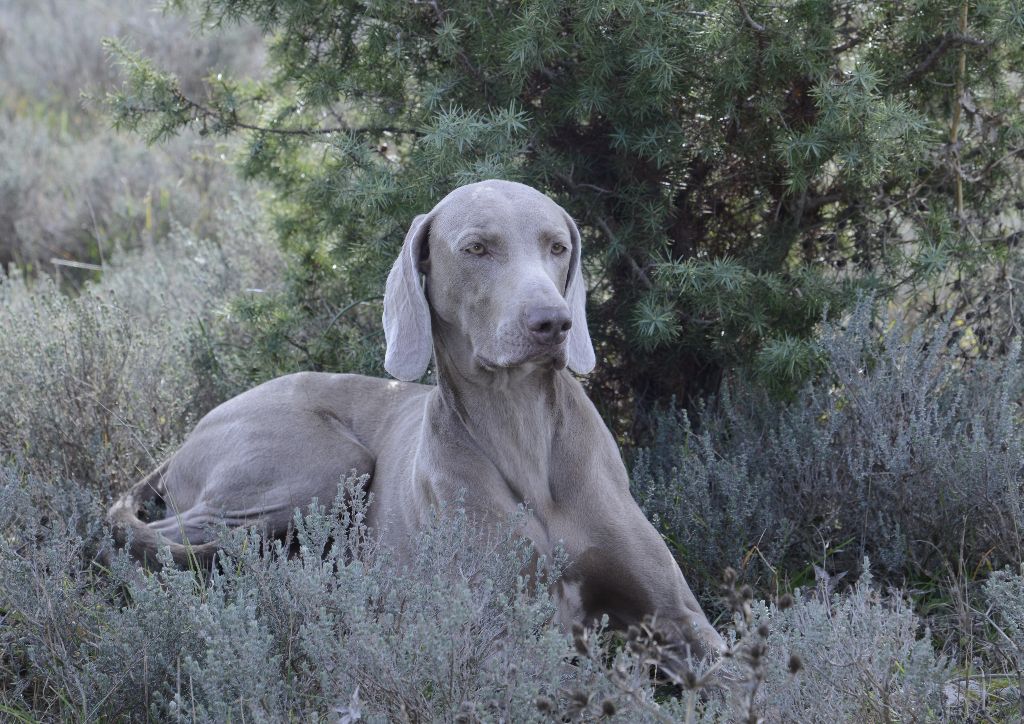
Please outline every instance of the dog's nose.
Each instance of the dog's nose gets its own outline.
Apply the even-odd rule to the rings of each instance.
[[[565,340],[568,332],[572,325],[572,321],[567,309],[556,307],[534,307],[527,312],[527,327],[536,342],[547,345],[560,344]]]

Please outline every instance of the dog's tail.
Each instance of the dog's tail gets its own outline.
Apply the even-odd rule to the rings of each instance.
[[[148,567],[159,568],[158,551],[164,547],[168,548],[176,564],[183,567],[193,567],[208,568],[219,548],[215,543],[183,544],[172,541],[161,535],[138,517],[139,511],[154,498],[166,496],[166,488],[163,479],[170,462],[169,458],[138,482],[109,509],[107,517],[112,526],[114,539],[118,546],[123,548],[130,543],[129,552],[131,556]]]

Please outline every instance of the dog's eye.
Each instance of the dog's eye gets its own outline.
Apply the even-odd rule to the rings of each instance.
[[[563,244],[557,242],[551,246],[551,252],[555,255],[560,255],[567,251],[567,247]]]
[[[474,243],[466,247],[465,251],[471,254],[479,256],[486,253],[486,247],[482,243],[478,242],[474,242]]]

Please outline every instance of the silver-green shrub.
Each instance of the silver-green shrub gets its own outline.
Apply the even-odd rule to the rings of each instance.
[[[866,575],[848,595],[798,594],[791,607],[752,601],[752,623],[738,629],[746,637],[754,627],[767,649],[737,646],[737,659],[726,662],[732,694],[713,687],[700,692],[687,686],[660,688],[649,667],[651,643],[631,632],[622,646],[605,632],[576,630],[570,637],[553,624],[554,604],[545,584],[556,576],[561,562],[540,562],[538,586],[521,575],[532,551],[517,534],[518,516],[499,531],[484,535],[461,509],[440,510],[410,546],[412,560],[400,567],[363,524],[368,501],[356,479],[347,481],[330,508],[315,504],[296,519],[289,540],[266,540],[258,530],[223,532],[224,551],[213,573],[176,569],[169,560],[158,573],[143,572],[121,554],[111,554],[97,498],[72,483],[46,482],[10,465],[0,469],[0,711],[29,720],[320,721],[518,721],[727,722],[747,719],[751,665],[760,670],[753,712],[767,721],[922,721],[943,719],[941,687],[950,674],[914,615],[898,596],[879,597]]]
[[[111,258],[120,247],[134,248],[164,239],[177,223],[184,223],[198,234],[210,233],[216,226],[215,215],[226,206],[240,185],[216,145],[185,138],[154,151],[132,137],[79,130],[62,133],[59,127],[60,112],[12,113],[10,118],[0,103],[0,268],[12,262],[32,273],[62,271],[67,282],[80,283],[88,272],[52,264],[52,258],[98,264]]]
[[[875,319],[870,303],[864,303],[841,325],[826,324],[819,340],[827,373],[807,384],[791,402],[781,402],[752,390],[728,391],[701,417],[699,430],[679,411],[662,415],[653,446],[637,455],[633,477],[635,493],[697,577],[712,579],[726,565],[799,571],[813,562],[840,570],[854,569],[862,555],[870,555],[883,575],[912,563],[922,574],[934,574],[963,553],[968,568],[990,556],[997,562],[1020,559],[1024,512],[1020,481],[1024,463],[1024,437],[1017,400],[1024,386],[1019,344],[1004,357],[986,360],[957,355],[957,327],[943,325],[930,334],[910,333],[894,319]]]
[[[1016,680],[1018,707],[1024,713],[1024,564],[1020,564],[1015,570],[1009,567],[1000,571],[993,572],[984,583],[984,595],[988,608],[986,615],[987,621],[996,628],[995,644],[1004,655],[1002,659],[1009,662],[1009,669]]]
[[[218,236],[202,241],[182,229],[168,243],[121,256],[77,296],[66,296],[50,278],[0,277],[0,435],[0,458],[18,458],[26,469],[45,479],[70,478],[108,496],[155,465],[169,447],[178,444],[196,417],[234,390],[200,363],[209,356],[199,323],[224,313],[228,300],[273,278],[277,262],[257,214],[242,207],[221,217]]]
[[[77,104],[82,91],[93,91],[114,81],[115,75],[101,42],[103,38],[130,36],[137,46],[165,62],[189,89],[198,89],[212,69],[242,73],[258,73],[263,60],[263,44],[254,26],[238,24],[221,28],[220,32],[200,37],[195,31],[195,23],[177,14],[160,12],[165,3],[160,0],[76,0],[72,2],[39,2],[35,0],[5,0],[0,9],[0,90],[6,96],[62,104]]]
[[[557,711],[573,711],[593,721],[611,706],[627,721],[666,721],[670,713],[655,701],[654,683],[639,659],[625,651],[613,652],[599,634],[592,635],[585,655],[551,622],[555,607],[544,583],[554,569],[542,560],[540,585],[532,586],[520,573],[532,554],[515,529],[517,521],[489,537],[483,536],[463,512],[442,510],[411,545],[415,553],[408,566],[398,567],[387,552],[377,548],[362,522],[367,503],[351,480],[330,509],[314,505],[304,516],[296,515],[294,537],[288,542],[266,540],[256,531],[224,533],[225,552],[212,576],[166,566],[157,574],[143,573],[118,553],[103,570],[94,562],[108,542],[99,526],[96,500],[86,495],[68,496],[74,485],[49,485],[7,466],[0,475],[0,706],[5,713],[52,720],[145,719],[192,721],[327,719],[358,714],[368,721],[546,721]]]
[[[758,702],[767,721],[818,722],[921,722],[944,720],[943,686],[950,676],[949,663],[935,653],[929,633],[900,594],[884,597],[872,588],[872,579],[865,560],[865,570],[857,584],[845,595],[829,595],[821,590],[796,595],[794,604],[783,611],[778,605],[758,605],[758,615],[769,624],[767,677],[759,692]],[[800,659],[798,674],[789,675],[793,655]]]

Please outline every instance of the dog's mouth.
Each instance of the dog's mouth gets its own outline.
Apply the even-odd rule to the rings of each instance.
[[[496,361],[482,354],[476,353],[475,358],[478,365],[486,371],[491,372],[516,368],[531,367],[541,368],[550,367],[558,371],[566,367],[567,355],[564,343],[555,345],[533,346],[524,349],[518,353],[509,355],[507,359]]]

